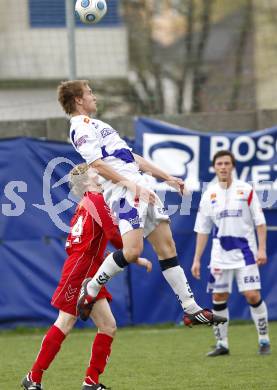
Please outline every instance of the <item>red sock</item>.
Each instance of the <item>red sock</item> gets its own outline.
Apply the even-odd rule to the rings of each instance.
[[[99,375],[103,373],[104,370],[111,352],[111,345],[113,341],[112,337],[102,333],[98,333],[95,338],[92,346],[91,357],[88,369],[87,368],[85,382],[88,384],[98,383],[99,379]]]
[[[54,359],[56,355],[60,349],[62,343],[66,337],[64,333],[57,327],[54,324],[48,331],[44,337],[42,341],[41,348],[39,352],[35,362],[31,370],[31,380],[37,383],[41,383],[42,376],[44,370],[46,370]]]

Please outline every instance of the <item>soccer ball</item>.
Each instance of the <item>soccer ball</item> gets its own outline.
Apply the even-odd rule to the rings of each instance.
[[[107,5],[105,0],[77,0],[75,6],[75,10],[81,21],[82,22],[86,24],[92,24],[97,23],[103,18],[107,11]]]

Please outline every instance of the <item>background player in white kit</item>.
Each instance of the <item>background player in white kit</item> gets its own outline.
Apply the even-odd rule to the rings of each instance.
[[[143,237],[147,237],[158,256],[164,277],[172,288],[185,313],[184,319],[186,325],[199,324],[207,324],[225,322],[226,318],[219,317],[207,309],[202,309],[195,301],[183,270],[179,265],[175,245],[169,225],[169,218],[164,212],[163,204],[153,191],[147,188],[147,183],[139,171],[149,172],[154,176],[166,181],[173,187],[182,193],[184,189],[183,181],[167,174],[140,156],[133,154],[127,144],[111,126],[99,120],[91,119],[89,115],[95,115],[97,110],[95,97],[87,81],[83,80],[76,80],[61,83],[58,89],[58,98],[65,112],[71,116],[70,138],[75,149],[86,160],[87,164],[96,169],[99,175],[99,183],[103,188],[105,201],[117,218],[123,242],[123,250],[118,250],[107,257],[93,278],[86,279],[83,283],[78,302],[79,315],[84,321],[88,318],[98,292],[101,287],[116,274],[120,272],[130,263],[136,261],[143,249]]]
[[[268,331],[268,317],[266,303],[262,300],[260,292],[261,286],[258,266],[267,263],[266,246],[266,222],[257,196],[251,185],[242,181],[232,179],[232,172],[235,165],[235,159],[232,153],[228,151],[218,151],[213,158],[213,164],[218,182],[210,185],[202,197],[194,229],[197,233],[197,239],[195,253],[192,268],[192,274],[200,280],[200,269],[201,257],[206,246],[209,235],[213,228],[213,240],[210,261],[210,279],[208,285],[208,291],[213,293],[213,313],[229,318],[227,303],[229,295],[232,291],[232,283],[235,276],[239,291],[243,293],[250,307],[250,311],[258,332],[259,344],[259,354],[270,354],[270,345]],[[214,326],[214,332],[216,340],[216,348],[206,355],[211,357],[229,354],[228,337],[228,322]],[[255,236],[255,226],[257,231],[258,241],[258,249]]]

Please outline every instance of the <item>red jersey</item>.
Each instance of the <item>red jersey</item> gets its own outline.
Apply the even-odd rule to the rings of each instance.
[[[60,281],[58,286],[52,297],[52,305],[61,310],[70,314],[77,316],[76,304],[82,282],[85,278],[94,276],[104,259],[104,253],[109,240],[116,249],[122,249],[122,240],[117,226],[114,222],[109,209],[105,203],[102,194],[91,192],[87,192],[78,206],[70,224],[71,229],[66,242],[66,249],[68,256],[64,264]],[[112,297],[104,286],[102,287],[96,299],[100,299],[104,298],[110,301]]]
[[[93,192],[86,192],[76,211],[70,223],[70,231],[66,243],[66,251],[69,256],[81,253],[87,256],[94,257],[94,262],[100,265],[102,263],[104,254],[108,242],[109,240],[116,249],[122,249],[122,242],[118,227],[115,223],[112,217],[109,209],[105,202],[102,194]]]

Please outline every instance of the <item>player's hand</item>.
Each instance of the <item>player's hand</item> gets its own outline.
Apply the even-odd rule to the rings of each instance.
[[[259,265],[263,265],[267,263],[267,255],[265,250],[258,249],[256,260],[256,263]]]
[[[138,258],[136,262],[137,265],[142,266],[146,268],[147,272],[151,272],[152,270],[152,263],[148,260],[145,258]]]
[[[187,189],[183,180],[177,177],[171,176],[170,176],[169,180],[166,181],[168,185],[169,185],[177,190],[181,195],[185,195],[189,194],[189,191]]]
[[[200,261],[196,259],[194,259],[191,269],[192,274],[196,279],[200,279]]]

